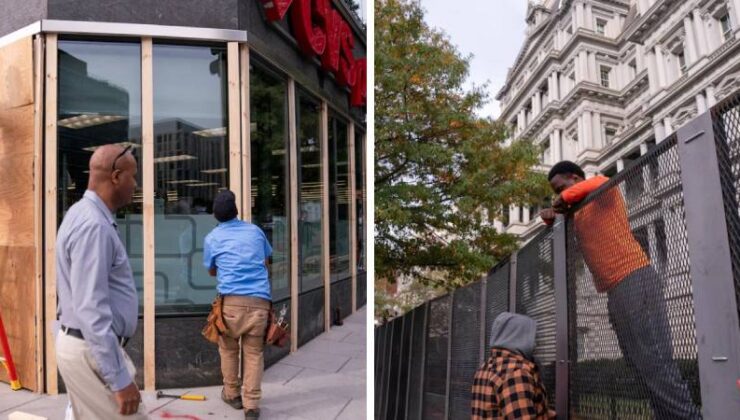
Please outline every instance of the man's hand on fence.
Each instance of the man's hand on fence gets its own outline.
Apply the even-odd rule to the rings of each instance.
[[[548,225],[552,225],[555,219],[556,215],[556,214],[553,208],[545,208],[545,209],[540,210],[539,215],[542,219],[544,223]]]
[[[563,199],[562,195],[558,195],[558,196],[552,205],[552,209],[557,213],[563,213],[567,212],[568,208],[568,204]]]

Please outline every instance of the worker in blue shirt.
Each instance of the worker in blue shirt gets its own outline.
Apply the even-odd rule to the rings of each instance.
[[[239,220],[234,194],[227,189],[219,193],[214,200],[213,211],[215,218],[220,222],[204,239],[204,264],[211,276],[217,276],[218,282],[217,291],[224,296],[223,315],[227,330],[219,339],[219,349],[224,386],[221,399],[236,409],[245,409],[245,419],[259,419],[259,403],[261,396],[261,383],[264,367],[263,347],[271,301],[271,289],[268,272],[269,260],[272,249],[263,231],[254,224]],[[240,391],[238,378],[240,341],[242,345],[243,370],[242,374],[243,384]]]

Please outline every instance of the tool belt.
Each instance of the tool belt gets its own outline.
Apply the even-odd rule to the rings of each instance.
[[[70,336],[76,337],[76,338],[84,340],[84,337],[82,333],[79,329],[70,328],[63,325],[61,327],[61,331]],[[117,336],[118,343],[124,348],[128,342],[130,338],[126,337]]]
[[[268,317],[267,330],[265,336],[265,343],[279,347],[284,347],[289,339],[289,325],[282,315],[279,319],[275,314],[274,309],[271,303]]]
[[[226,329],[225,323],[223,319],[223,296],[219,293],[212,302],[212,307],[207,319],[207,322],[201,333],[207,340],[213,343],[218,343],[219,337],[225,333]]]

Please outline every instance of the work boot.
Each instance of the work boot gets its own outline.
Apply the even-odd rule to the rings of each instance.
[[[250,409],[245,412],[245,420],[256,420],[258,419],[260,414],[260,410],[258,409]]]
[[[242,399],[241,395],[238,396],[232,399],[230,399],[226,398],[225,390],[223,388],[222,390],[221,397],[223,401],[235,409],[242,409],[243,407]]]

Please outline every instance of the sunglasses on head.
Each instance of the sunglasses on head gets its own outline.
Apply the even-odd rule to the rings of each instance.
[[[115,171],[116,169],[116,164],[117,160],[127,153],[131,148],[132,150],[133,145],[129,144],[121,153],[117,155],[117,156],[114,160],[112,166],[112,171]]]

